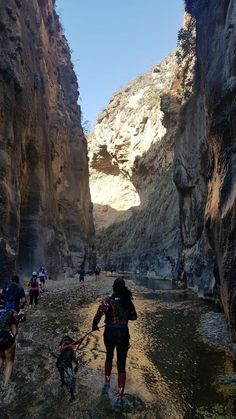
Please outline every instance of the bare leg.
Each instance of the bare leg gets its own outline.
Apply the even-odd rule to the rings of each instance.
[[[7,386],[10,380],[12,374],[14,363],[15,352],[16,344],[14,343],[9,349],[5,350],[5,359],[6,363],[4,373],[4,385]]]
[[[4,357],[4,352],[1,351],[0,354],[0,368],[1,368],[4,362],[5,356]]]

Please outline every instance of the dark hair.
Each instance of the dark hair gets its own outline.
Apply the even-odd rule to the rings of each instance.
[[[74,338],[73,340],[70,336],[66,335],[61,339],[60,345],[67,343],[70,344],[74,342]]]
[[[15,275],[13,275],[11,279],[12,282],[19,283],[19,276]]]
[[[113,291],[119,296],[122,303],[125,307],[128,307],[130,304],[132,298],[132,294],[130,290],[126,287],[125,282],[122,278],[116,278],[113,284]]]

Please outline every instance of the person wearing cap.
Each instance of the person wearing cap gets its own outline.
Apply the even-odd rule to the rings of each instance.
[[[98,324],[104,314],[105,316],[105,321],[104,342],[106,349],[105,374],[105,383],[103,389],[103,394],[107,394],[109,391],[113,357],[115,347],[117,352],[118,387],[118,397],[115,404],[115,408],[120,411],[123,407],[123,397],[126,379],[126,360],[129,347],[129,340],[130,338],[128,326],[128,320],[137,320],[137,314],[133,303],[132,302],[132,292],[126,287],[125,282],[122,278],[117,278],[113,284],[113,294],[109,297],[104,299],[99,306],[96,314],[93,320],[92,329],[93,331],[98,330]]]

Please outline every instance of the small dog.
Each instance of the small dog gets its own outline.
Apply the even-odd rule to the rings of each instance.
[[[61,380],[61,384],[66,386],[70,393],[70,401],[73,401],[75,398],[75,377],[74,373],[78,372],[78,361],[76,357],[76,350],[83,341],[84,337],[80,338],[79,340],[75,340],[68,336],[64,336],[61,341],[59,345],[60,355],[57,357],[56,366],[59,371]],[[75,364],[75,368],[73,370],[73,363]]]

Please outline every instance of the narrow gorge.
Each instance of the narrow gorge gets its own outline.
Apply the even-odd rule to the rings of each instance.
[[[126,85],[124,89],[114,94],[107,107],[99,114],[94,131],[88,137],[88,147],[81,125],[81,112],[78,103],[78,85],[71,61],[70,51],[55,10],[55,0],[2,0],[0,7],[0,101],[1,105],[0,146],[0,189],[1,193],[0,210],[0,278],[7,279],[15,269],[22,273],[29,273],[33,266],[44,264],[55,276],[62,272],[71,274],[83,263],[91,270],[95,260],[105,269],[138,273],[161,278],[169,278],[195,288],[203,296],[212,296],[217,300],[229,319],[234,336],[235,322],[235,183],[234,134],[235,44],[236,39],[234,22],[236,11],[233,0],[186,1],[186,11],[177,49],[149,71]],[[94,240],[93,212],[96,229],[96,251]],[[90,199],[88,161],[90,173],[90,184],[93,206]]]
[[[81,126],[81,112],[78,103],[78,87],[67,42],[60,24],[53,0],[2,0],[0,7],[0,101],[1,105],[0,144],[0,215],[0,278],[6,280],[15,270],[28,275],[33,266],[46,265],[49,272],[56,276],[61,273],[73,274],[82,263],[92,270],[96,259],[103,269],[139,273],[150,277],[167,278],[194,288],[201,296],[210,296],[216,299],[230,321],[232,333],[235,340],[235,215],[234,144],[235,32],[234,21],[236,14],[234,0],[185,0],[186,10],[183,26],[180,31],[178,48],[145,74],[130,82],[120,91],[114,93],[107,107],[99,114],[94,131],[86,139]],[[94,234],[93,214],[96,231],[96,241]],[[90,191],[88,165],[90,172]]]
[[[169,278],[193,288],[202,296],[214,298],[230,320],[232,337],[235,341],[236,284],[235,275],[236,236],[235,223],[235,162],[234,153],[235,145],[234,114],[235,64],[235,45],[236,41],[235,26],[236,10],[234,0],[186,1],[186,11],[183,26],[179,33],[179,44],[177,52],[170,55],[144,75],[131,82],[122,90],[114,94],[107,107],[99,116],[93,133],[88,137],[91,177],[90,184],[93,203],[95,224],[97,229],[96,242],[99,262],[106,269],[134,272],[161,278]]]
[[[61,23],[63,13],[59,12],[60,0],[0,0],[0,326],[0,417],[6,419],[113,419],[119,417],[138,419],[234,419],[236,415],[236,142],[235,105],[236,79],[236,0],[185,0],[182,26],[176,40],[176,48],[146,72],[129,81],[112,95],[107,105],[99,114],[92,132],[87,132],[75,67],[72,63],[72,54]],[[94,2],[93,9],[84,2],[73,1],[73,7],[65,0],[71,24],[79,2],[88,12],[86,36],[95,39],[98,34],[96,23],[108,22],[108,7],[117,24],[114,2]],[[93,78],[100,84],[96,66],[105,44],[100,44],[98,50],[85,51],[93,60]],[[130,10],[128,1],[125,5],[115,4],[122,12]],[[123,22],[119,22],[118,42]],[[83,31],[78,24],[75,33]],[[133,20],[135,4],[131,9]]]

